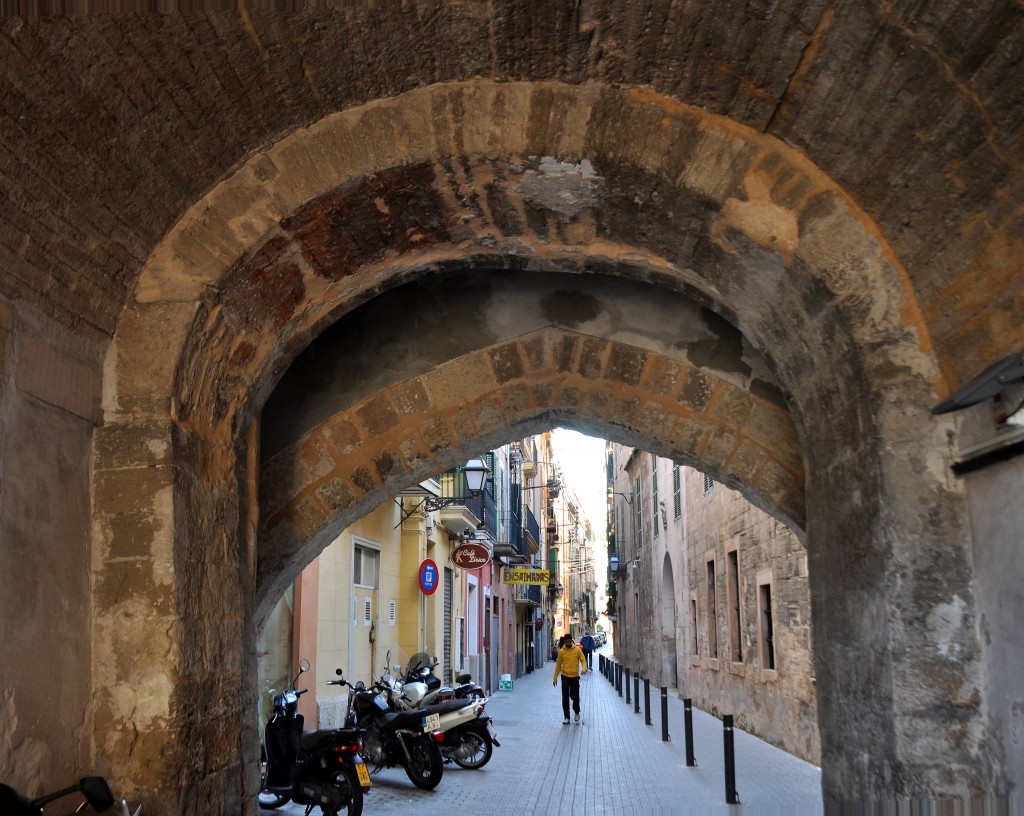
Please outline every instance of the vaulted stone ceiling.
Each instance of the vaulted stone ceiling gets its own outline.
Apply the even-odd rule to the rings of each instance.
[[[103,343],[111,337],[146,257],[187,208],[253,153],[335,111],[440,82],[468,79],[586,81],[646,87],[783,140],[801,150],[874,217],[912,282],[950,387],[962,383],[991,360],[1022,345],[1020,262],[1024,225],[1021,47],[1024,20],[1019,3],[865,3],[838,7],[828,3],[727,0],[719,3],[383,3],[367,8],[271,14],[245,8],[216,13],[7,18],[0,23],[1,99],[0,187],[6,205],[0,243],[0,295],[33,303],[88,341]]]

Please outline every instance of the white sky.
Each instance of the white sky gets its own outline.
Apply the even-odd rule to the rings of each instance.
[[[563,428],[555,428],[552,433],[552,442],[556,459],[562,468],[567,484],[578,497],[594,529],[596,540],[604,542],[607,511],[607,493],[605,451],[605,440],[588,436]]]

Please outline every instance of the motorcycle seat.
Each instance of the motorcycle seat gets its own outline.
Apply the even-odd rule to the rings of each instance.
[[[300,739],[300,746],[303,751],[314,752],[327,745],[339,742],[356,742],[361,738],[358,729],[327,729],[325,730],[303,732]]]

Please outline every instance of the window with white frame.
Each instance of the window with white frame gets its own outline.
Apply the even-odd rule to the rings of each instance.
[[[377,587],[379,571],[379,551],[373,548],[356,543],[354,547],[353,564],[353,583],[358,586],[373,588]]]

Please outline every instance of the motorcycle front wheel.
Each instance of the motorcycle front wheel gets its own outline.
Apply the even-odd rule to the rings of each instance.
[[[332,784],[339,792],[342,799],[348,802],[348,807],[338,810],[328,807],[322,807],[323,816],[339,816],[343,813],[349,816],[361,816],[363,805],[363,790],[359,784],[355,771],[347,766],[343,766],[333,777]]]
[[[404,766],[409,779],[419,788],[429,790],[435,788],[441,780],[443,772],[443,758],[437,745],[429,735],[422,734],[414,739],[409,746],[410,759]]]
[[[486,765],[492,755],[493,749],[490,738],[481,730],[473,728],[467,728],[461,733],[462,743],[453,751],[452,758],[456,764],[465,769],[478,769]]]

